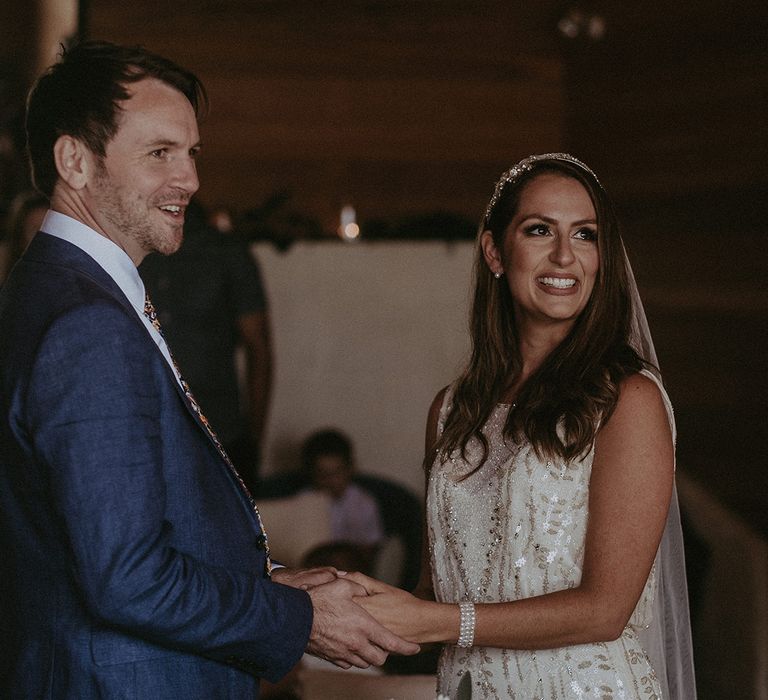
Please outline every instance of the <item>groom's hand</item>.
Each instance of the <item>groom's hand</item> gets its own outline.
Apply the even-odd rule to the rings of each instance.
[[[352,597],[366,595],[365,588],[342,577],[334,581],[309,590],[314,612],[313,624],[307,649],[308,653],[330,661],[342,668],[356,667],[367,668],[371,665],[383,665],[390,652],[408,656],[419,652],[419,646],[400,638],[385,628],[353,601]]]

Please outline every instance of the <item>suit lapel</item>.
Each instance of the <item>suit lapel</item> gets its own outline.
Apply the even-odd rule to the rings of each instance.
[[[33,240],[24,255],[24,259],[30,263],[56,266],[68,268],[78,275],[87,277],[126,310],[127,314],[142,328],[155,352],[159,353],[169,380],[173,385],[187,411],[219,456],[218,462],[231,474],[238,492],[250,511],[259,532],[258,542],[265,554],[265,563],[267,574],[271,573],[271,562],[266,534],[255,501],[229,459],[222,455],[222,449],[216,443],[210,431],[201,420],[201,416],[192,408],[189,401],[171,368],[132,304],[111,276],[89,255],[73,244],[40,231]]]
[[[148,334],[146,327],[129,300],[111,276],[89,255],[77,246],[55,236],[40,231],[30,244],[23,258],[29,262],[69,268],[77,274],[87,277],[125,309],[127,314]],[[163,357],[163,365],[183,404],[200,429],[215,446],[199,416],[191,407],[172,369]],[[162,356],[162,352],[150,335],[149,339],[155,351]]]

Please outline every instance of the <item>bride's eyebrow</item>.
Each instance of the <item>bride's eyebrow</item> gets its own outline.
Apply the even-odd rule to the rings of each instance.
[[[550,224],[558,224],[560,220],[536,213],[532,213],[525,216],[521,221],[522,224],[531,219],[540,220]],[[597,223],[596,218],[588,218],[572,222],[572,225],[577,226],[588,224],[596,225]]]
[[[526,215],[521,219],[521,223],[525,222],[531,219],[535,219],[545,221],[545,222],[554,224],[558,222],[555,218],[548,217],[538,213],[531,213]]]

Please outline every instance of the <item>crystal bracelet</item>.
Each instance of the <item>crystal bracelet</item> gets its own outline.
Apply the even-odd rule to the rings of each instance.
[[[475,607],[473,602],[463,602],[459,604],[460,610],[460,634],[456,645],[463,648],[469,648],[473,646],[475,630]]]

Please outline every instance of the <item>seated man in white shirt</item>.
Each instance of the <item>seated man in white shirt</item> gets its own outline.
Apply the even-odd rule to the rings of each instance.
[[[338,430],[329,429],[316,432],[309,436],[302,445],[302,466],[313,488],[326,492],[331,496],[331,534],[333,542],[342,542],[354,544],[360,548],[368,563],[372,564],[385,535],[378,504],[372,495],[360,485],[353,482],[355,469],[352,445],[349,439]]]

